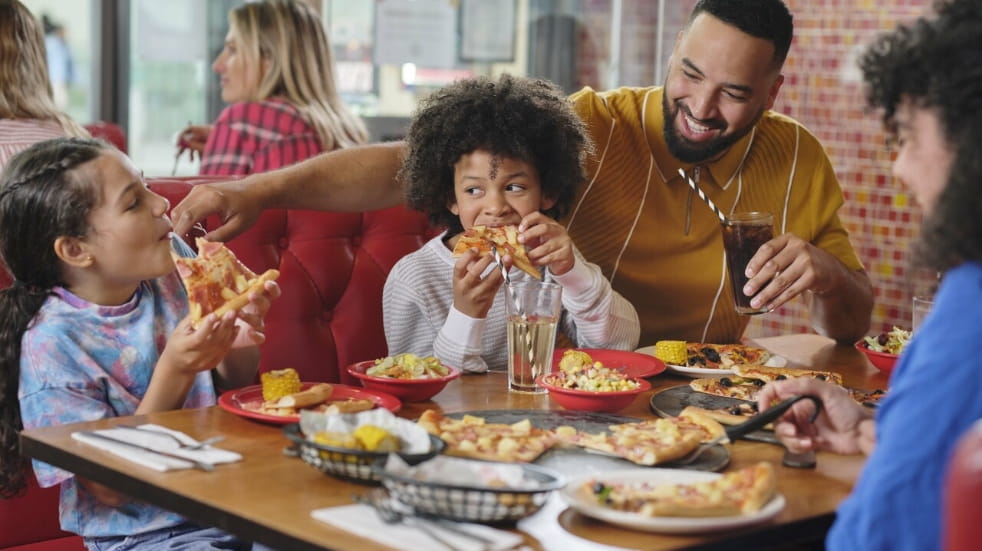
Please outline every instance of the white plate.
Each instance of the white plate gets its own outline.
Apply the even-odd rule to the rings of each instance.
[[[598,504],[588,496],[580,494],[579,489],[584,483],[594,480],[600,480],[606,483],[651,484],[670,484],[689,483],[720,478],[721,474],[676,469],[644,468],[612,471],[599,475],[585,475],[571,479],[567,485],[560,493],[573,509],[584,515],[620,526],[644,531],[676,534],[689,533],[699,533],[724,530],[763,522],[772,518],[782,511],[786,504],[785,497],[779,493],[758,511],[752,514],[722,517],[656,517],[615,510]]]
[[[721,377],[734,374],[731,369],[698,368],[694,367],[669,364],[666,364],[667,370],[682,375],[694,378],[702,378]],[[764,365],[770,367],[785,367],[788,362],[786,358],[776,355],[772,355]],[[655,345],[652,345],[636,349],[635,352],[654,356]]]

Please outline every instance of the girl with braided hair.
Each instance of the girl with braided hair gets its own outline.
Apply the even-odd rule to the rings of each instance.
[[[0,293],[0,495],[11,496],[24,486],[25,462],[19,453],[18,431],[25,429],[180,408],[214,405],[217,388],[232,388],[251,383],[256,373],[262,318],[280,289],[272,282],[253,296],[243,312],[207,317],[193,329],[188,316],[188,299],[170,256],[173,247],[186,256],[194,253],[171,232],[168,201],[150,190],[142,176],[125,155],[104,142],[78,138],[61,138],[40,142],[14,156],[0,179],[0,253],[15,282]],[[37,461],[33,469],[42,488],[60,484],[61,528],[82,535],[88,549],[152,548],[155,541],[187,541],[187,549],[208,548],[207,541],[231,541],[229,549],[250,547],[217,530],[194,526],[175,513],[159,509]]]

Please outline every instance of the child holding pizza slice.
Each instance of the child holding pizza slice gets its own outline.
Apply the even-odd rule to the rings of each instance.
[[[503,76],[496,80],[482,78],[459,81],[438,91],[420,104],[407,135],[408,150],[402,169],[409,206],[426,213],[432,222],[448,229],[402,259],[391,270],[383,292],[384,325],[389,352],[434,355],[445,364],[471,372],[507,369],[506,315],[503,277],[490,254],[467,248],[457,259],[451,253],[467,229],[515,227],[530,263],[543,269],[545,279],[563,286],[561,330],[576,346],[628,350],[636,348],[640,331],[637,313],[629,302],[613,290],[599,268],[580,256],[565,228],[555,220],[568,212],[578,187],[585,181],[584,159],[591,147],[582,125],[561,91],[548,81]],[[514,284],[533,276],[513,268],[508,275]],[[509,253],[504,259],[509,266],[516,260]]]
[[[25,460],[19,455],[18,432],[23,429],[216,404],[216,387],[231,388],[252,383],[257,368],[262,319],[279,290],[272,281],[253,294],[243,311],[209,316],[192,326],[188,313],[188,297],[171,259],[172,237],[167,200],[151,191],[128,158],[112,146],[96,140],[63,138],[36,143],[13,158],[0,179],[0,252],[15,282],[0,293],[0,496],[13,495],[24,486]],[[249,544],[219,530],[193,525],[179,515],[146,504],[38,461],[33,468],[42,488],[60,484],[61,528],[82,535],[88,549],[143,549],[165,540],[184,549],[209,549],[216,542],[228,549],[249,549]],[[173,245],[193,253],[176,237]]]

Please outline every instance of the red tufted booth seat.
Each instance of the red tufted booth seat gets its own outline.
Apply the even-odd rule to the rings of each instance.
[[[943,537],[943,550],[948,551],[973,551],[982,548],[982,420],[978,420],[961,436],[949,462],[944,488],[943,515],[944,528]]]
[[[421,214],[399,207],[363,213],[329,213],[299,210],[274,210],[265,212],[251,229],[229,242],[229,246],[244,263],[257,273],[275,267],[281,271],[279,281],[283,294],[273,305],[266,318],[266,341],[262,348],[261,371],[294,367],[305,381],[358,383],[344,372],[344,367],[353,362],[385,356],[387,352],[382,324],[381,295],[383,284],[390,269],[402,256],[418,248],[435,233]],[[0,501],[0,550],[45,551],[82,550],[81,539],[58,530],[57,488],[41,489],[34,484],[23,497]],[[195,184],[229,178],[148,178],[152,189],[177,204]],[[10,285],[9,277],[4,270],[0,275],[0,287]],[[203,224],[207,228],[215,227],[217,219],[210,219]]]
[[[423,245],[434,232],[423,214],[400,207],[362,213],[334,213],[300,210],[273,210],[264,212],[254,226],[227,244],[243,263],[258,273],[274,267],[280,271],[279,283],[283,292],[266,317],[266,341],[263,346],[260,371],[293,367],[300,373],[302,380],[360,384],[343,369],[355,362],[387,355],[382,322],[381,293],[387,274],[399,259]],[[156,178],[150,180],[152,187],[175,202],[192,185],[210,179],[198,178]],[[204,226],[213,228],[218,221],[207,220]]]

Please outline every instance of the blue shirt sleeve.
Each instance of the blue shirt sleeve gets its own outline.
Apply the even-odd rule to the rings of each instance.
[[[957,440],[982,414],[982,356],[972,352],[982,340],[982,327],[973,308],[965,306],[982,303],[982,265],[966,265],[949,272],[938,293],[934,309],[906,349],[890,381],[890,387],[877,415],[877,446],[869,458],[851,495],[841,506],[826,543],[829,550],[931,550],[940,548],[942,520],[941,515],[945,472]]]

